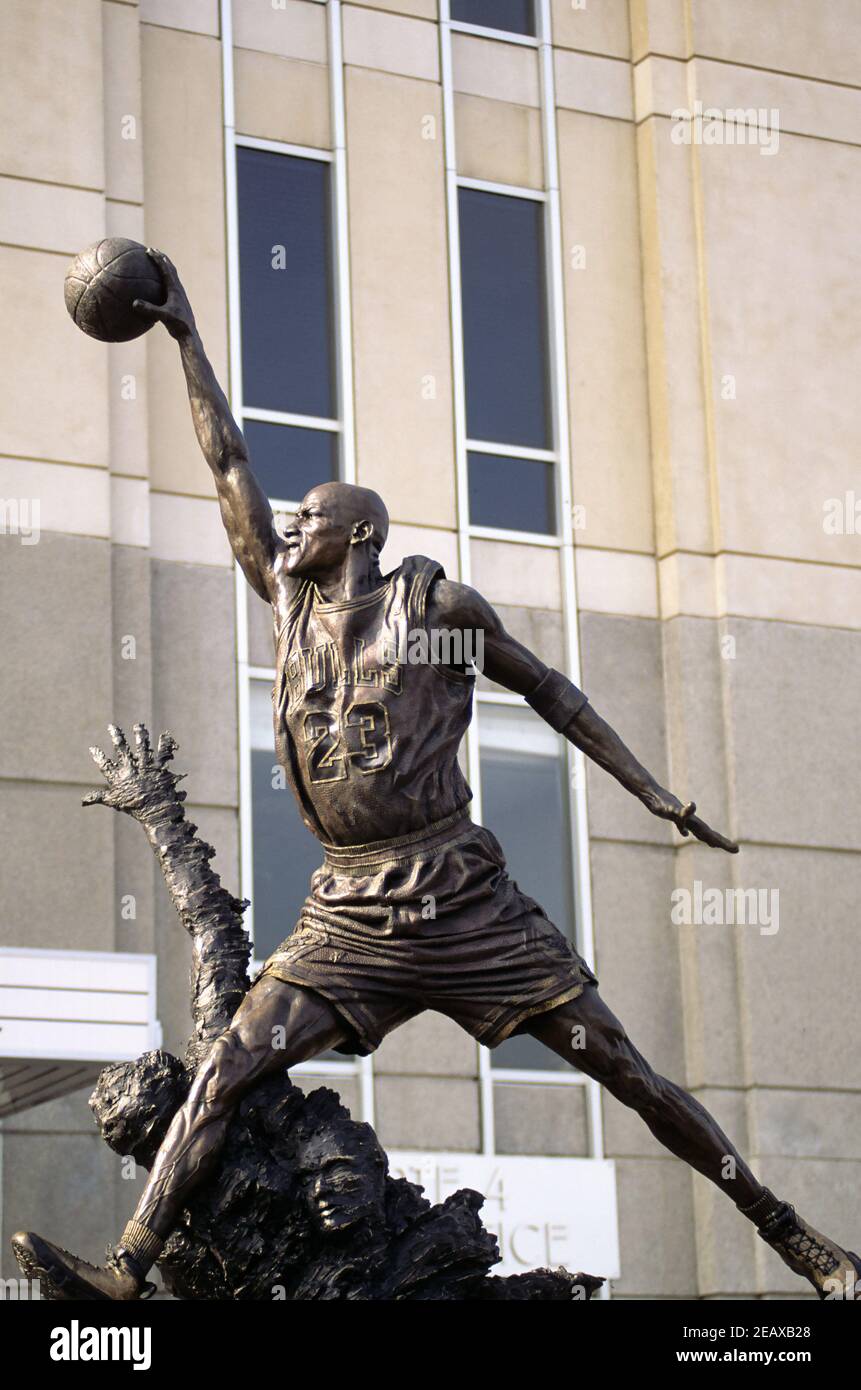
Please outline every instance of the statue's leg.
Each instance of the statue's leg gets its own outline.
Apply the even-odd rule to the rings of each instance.
[[[707,1109],[682,1088],[656,1072],[629,1039],[623,1026],[604,1002],[595,985],[589,983],[578,997],[528,1021],[528,1031],[561,1057],[603,1085],[617,1099],[636,1111],[663,1146],[704,1175],[734,1199],[742,1213],[756,1224],[762,1236],[795,1272],[809,1279],[822,1297],[849,1297],[861,1302],[861,1261],[798,1218],[794,1210],[761,1185]]]
[[[556,1053],[600,1083],[617,1099],[637,1112],[663,1146],[720,1186],[741,1207],[749,1206],[760,1198],[764,1189],[715,1120],[697,1100],[679,1086],[655,1072],[633,1043],[594,985],[587,985],[576,999],[532,1020],[529,1031]]]
[[[346,1028],[334,1009],[320,995],[265,975],[247,994],[228,1029],[218,1038],[196,1074],[187,1099],[175,1116],[160,1148],[132,1219],[165,1241],[189,1195],[210,1170],[222,1144],[235,1107],[244,1094],[268,1074],[302,1062],[345,1040]]]
[[[117,1252],[104,1268],[92,1266],[32,1233],[18,1233],[12,1241],[20,1265],[58,1297],[74,1299],[125,1299],[139,1297],[148,1268],[153,1264],[192,1191],[206,1177],[222,1145],[232,1115],[243,1094],[269,1074],[309,1059],[347,1039],[347,1029],[335,1010],[322,997],[309,990],[264,975],[247,994],[228,1029],[218,1039],[196,1073],[189,1095],[172,1120],[132,1219],[127,1225]]]

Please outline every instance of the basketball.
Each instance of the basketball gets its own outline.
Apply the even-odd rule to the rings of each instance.
[[[64,292],[66,308],[77,326],[88,335],[101,341],[120,342],[132,340],[147,331],[152,324],[132,308],[136,298],[159,304],[164,303],[165,291],[160,271],[139,242],[119,237],[111,237],[98,241],[77,256],[65,275]]]

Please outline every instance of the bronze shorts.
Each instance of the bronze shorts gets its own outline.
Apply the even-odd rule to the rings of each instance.
[[[267,961],[260,973],[313,989],[332,1003],[351,1028],[351,1039],[337,1050],[367,1056],[389,1031],[428,1008],[449,1016],[483,1044],[494,1048],[532,1016],[577,997],[587,982],[597,983],[596,977],[535,901],[522,893],[506,872],[504,856],[495,836],[461,812],[417,834],[354,848],[325,847],[325,862],[315,873],[296,928]]]

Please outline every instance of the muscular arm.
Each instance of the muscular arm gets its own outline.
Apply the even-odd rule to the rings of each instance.
[[[585,695],[560,673],[546,666],[538,657],[506,631],[496,611],[476,590],[441,578],[431,592],[428,620],[431,627],[472,630],[483,634],[483,673],[490,679],[523,696],[541,717],[642,801],[651,813],[674,822],[683,835],[691,834],[710,845],[735,853],[738,847],[694,815],[695,803],[684,803],[660,785],[632,753],[612,727],[593,710]]]
[[[137,301],[134,308],[145,317],[163,322],[179,345],[195,430],[200,448],[214,476],[221,514],[233,553],[252,587],[264,600],[272,602],[276,570],[283,554],[283,545],[275,529],[271,506],[252,473],[246,444],[203,347],[187,295],[169,258],[163,252],[150,251],[165,280],[166,298],[162,306]]]

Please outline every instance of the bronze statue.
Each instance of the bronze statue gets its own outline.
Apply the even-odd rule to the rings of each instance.
[[[726,1192],[787,1264],[826,1297],[841,1285],[861,1299],[861,1260],[812,1228],[760,1183],[705,1108],[681,1088],[653,1071],[600,996],[596,977],[538,906],[509,879],[499,843],[469,817],[470,792],[457,763],[457,749],[471,716],[474,672],[463,666],[399,661],[410,633],[431,629],[482,632],[485,675],[521,696],[547,723],[611,774],[652,812],[709,845],[735,854],[737,847],[656,782],[576,687],[507,634],[493,607],[475,590],[447,579],[438,562],[415,556],[385,577],[378,566],[389,520],[382,499],[365,488],[330,482],[309,491],[283,537],[277,533],[269,503],[253,477],[246,445],[204,352],[187,296],[168,257],[152,251],[165,279],[165,303],[135,305],[149,321],[161,321],[179,344],[197,437],[214,476],[221,512],[234,555],[255,592],[272,606],[276,649],[274,720],[277,751],[307,825],[323,843],[324,863],[314,875],[297,927],[267,962],[230,1021],[207,1051],[156,1155],[148,1183],[108,1265],[95,1268],[30,1233],[13,1238],[19,1259],[47,1283],[93,1299],[135,1299],[194,1192],[211,1172],[239,1102],[264,1080],[331,1047],[351,1054],[372,1052],[389,1031],[427,1007],[445,1013],[490,1048],[517,1032],[530,1033],[639,1113],[659,1141]],[[272,1048],[274,1028],[284,1029],[285,1049]],[[574,1028],[582,1029],[583,1047],[572,1053]]]
[[[505,1278],[488,1273],[500,1258],[496,1239],[481,1225],[482,1196],[467,1189],[432,1207],[415,1184],[388,1175],[388,1161],[371,1126],[354,1121],[333,1092],[321,1087],[305,1097],[283,1068],[247,1091],[237,1107],[216,1160],[184,1206],[157,1263],[168,1292],[191,1300],[588,1301],[603,1281],[592,1276],[544,1269]],[[143,827],[156,854],[175,909],[192,942],[191,1035],[183,1061],[161,1050],[103,1069],[90,1102],[102,1138],[115,1151],[151,1169],[172,1119],[188,1096],[195,1071],[216,1037],[226,1028],[248,988],[249,941],[242,922],[243,904],[226,891],[210,863],[214,851],[186,820],[179,777],[171,768],[175,742],[164,734],[153,752],[146,728],[138,724],[133,748],[118,729],[112,730],[118,753],[115,763],[93,750],[107,785],[85,798],[129,815]],[[89,1297],[69,1264],[64,1281],[37,1263],[35,1242],[18,1248],[19,1259],[47,1299]]]

